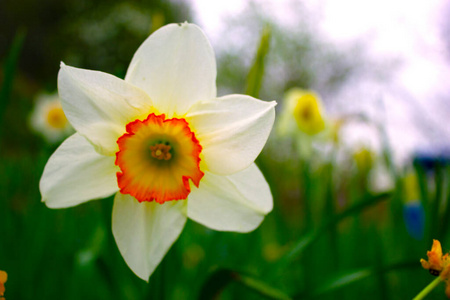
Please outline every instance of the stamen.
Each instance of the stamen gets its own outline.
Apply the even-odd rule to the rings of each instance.
[[[150,147],[152,157],[157,159],[160,160],[170,160],[172,156],[170,152],[171,146],[166,144],[160,143]]]

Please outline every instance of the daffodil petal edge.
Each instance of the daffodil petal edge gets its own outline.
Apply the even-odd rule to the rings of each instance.
[[[216,65],[214,52],[208,40],[202,30],[194,24],[182,23],[184,24],[172,24],[165,26],[152,34],[137,50],[131,62],[126,75],[125,80],[145,90],[153,101],[158,110],[165,113],[170,118],[183,115],[195,102],[216,98]]]
[[[268,183],[259,169],[254,163],[246,169],[233,175],[223,176],[206,172],[199,188],[193,188],[188,199],[188,208],[187,213],[189,218],[214,230],[223,231],[248,232],[253,230],[258,227],[265,217],[273,208],[273,200]]]
[[[48,207],[53,208],[61,208],[74,206],[87,201],[106,197],[111,195],[118,191],[116,176],[117,168],[114,164],[114,156],[104,156],[97,153],[89,142],[79,134],[76,133],[65,140],[49,159],[45,167],[40,182],[40,190],[43,200]]]
[[[236,94],[217,98],[210,101],[203,101],[193,106],[186,116],[187,120],[192,127],[203,148],[203,157],[207,170],[216,174],[227,175],[235,173],[244,169],[251,165],[260,153],[264,146],[268,138],[274,123],[276,101],[267,102],[259,100],[249,96]]]
[[[112,219],[112,229],[115,240],[121,254],[132,271],[139,277],[144,280],[148,281],[150,276],[162,260],[167,252],[180,235],[187,219],[186,212],[186,201],[171,201],[160,204],[156,202],[145,202],[139,203],[133,196],[122,194],[118,192],[114,200]]]
[[[58,76],[58,88],[65,114],[69,121],[76,130],[78,132],[89,140],[96,146],[96,150],[105,155],[113,155],[117,150],[116,140],[124,131],[127,123],[141,117],[147,116],[152,110],[152,104],[151,100],[145,92],[121,79],[109,74],[97,71],[86,70],[68,66],[62,63]]]

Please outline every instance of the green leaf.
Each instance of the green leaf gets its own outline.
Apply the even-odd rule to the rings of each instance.
[[[237,279],[240,283],[258,293],[261,295],[266,297],[270,299],[281,299],[286,300],[291,298],[283,292],[277,289],[270,286],[266,283],[255,278],[248,276],[242,275],[238,275]]]
[[[357,215],[362,211],[392,197],[392,192],[386,192],[374,195],[368,194],[363,197],[363,200],[354,205],[341,213],[335,215],[327,221],[324,222],[318,229],[312,230],[296,242],[291,248],[273,267],[271,271],[272,276],[276,275],[287,267],[294,259],[302,254],[304,250],[331,228],[335,227],[337,223],[351,216]]]
[[[326,281],[320,288],[312,293],[313,296],[318,296],[338,289],[349,285],[373,275],[374,271],[368,268],[364,268],[362,269],[355,270],[341,274],[340,274],[331,279]]]
[[[271,31],[269,26],[265,26],[262,32],[259,47],[257,51],[253,65],[251,68],[247,77],[247,81],[246,94],[254,97],[258,97],[261,86],[264,73],[265,65],[265,59],[269,51]]]
[[[312,298],[320,297],[326,294],[348,286],[356,283],[361,280],[366,279],[372,276],[381,274],[385,274],[392,271],[405,269],[412,268],[417,268],[419,262],[415,261],[404,261],[399,263],[395,263],[387,266],[379,266],[356,269],[339,273],[334,275],[329,279],[325,279],[321,285],[317,288],[311,291],[305,291],[301,292],[294,296],[295,299]]]
[[[444,179],[444,185],[443,189],[447,190],[447,194],[445,198],[445,210],[442,217],[440,225],[440,231],[439,236],[442,237],[446,238],[447,236],[448,228],[450,225],[450,193],[449,189],[450,187],[450,183],[449,181]],[[445,169],[444,175],[446,175],[442,177],[449,178],[450,178],[450,166],[446,166]]]
[[[432,238],[436,238],[442,240],[442,236],[438,236],[440,229],[440,210],[442,202],[443,194],[443,187],[445,183],[444,168],[439,162],[434,166],[435,176],[435,182],[436,186],[435,191],[435,196],[433,200],[430,204],[431,208],[429,212],[429,217],[428,219],[430,223],[428,237]]]
[[[285,293],[252,276],[237,271],[226,269],[219,269],[210,275],[203,285],[200,294],[199,299],[203,300],[210,299],[218,299],[223,290],[233,281],[240,284],[266,298],[271,299],[287,300],[292,298]]]
[[[25,38],[26,34],[24,28],[19,29],[15,36],[9,52],[4,62],[3,77],[4,78],[3,83],[0,89],[0,125],[3,123],[3,116],[6,107],[9,100],[13,84],[15,74],[20,54]],[[0,126],[0,131],[2,127]]]

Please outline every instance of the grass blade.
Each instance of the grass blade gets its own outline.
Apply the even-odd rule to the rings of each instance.
[[[257,98],[261,87],[264,73],[265,65],[265,59],[269,51],[271,32],[270,27],[266,26],[263,30],[261,36],[260,42],[255,58],[253,65],[251,68],[247,77],[247,81],[246,94]]]
[[[238,283],[268,299],[276,299],[285,300],[292,299],[282,291],[273,287],[262,281],[252,276],[243,274],[243,273],[237,271],[226,269],[219,269],[212,274],[205,282],[202,287],[200,294],[199,299],[203,300],[212,299],[218,299],[223,290],[233,281]]]
[[[316,297],[336,290],[345,287],[363,279],[367,278],[373,274],[373,270],[369,269],[370,268],[365,268],[344,273],[335,277],[330,280],[326,281],[320,288],[312,293],[311,297]]]
[[[253,277],[242,275],[238,275],[237,280],[239,282],[248,288],[269,299],[275,299],[286,300],[291,299],[290,297],[283,292],[277,289],[270,286],[264,282],[257,279]]]
[[[356,215],[365,209],[391,198],[392,194],[391,191],[374,195],[369,194],[365,196],[363,200],[349,208],[341,213],[337,214],[329,220],[324,222],[318,229],[310,231],[294,244],[288,252],[274,265],[274,270],[270,273],[273,275],[279,274],[279,272],[283,270],[290,264],[292,260],[301,255],[303,251],[319,238],[323,234],[338,223],[348,217]]]
[[[9,100],[13,84],[15,74],[19,58],[26,34],[24,29],[19,29],[12,43],[11,48],[6,58],[4,63],[3,76],[3,83],[0,89],[0,125],[3,124],[3,116]],[[0,137],[1,135],[1,131],[3,126],[0,126]]]
[[[351,285],[356,283],[362,280],[378,274],[378,273],[385,274],[392,271],[401,270],[411,268],[417,268],[418,264],[417,261],[404,261],[399,263],[395,263],[384,267],[375,266],[375,267],[362,268],[336,274],[329,279],[324,280],[324,283],[318,288],[312,291],[308,292],[302,292],[295,295],[293,299],[307,299],[321,297],[326,294],[333,292]]]

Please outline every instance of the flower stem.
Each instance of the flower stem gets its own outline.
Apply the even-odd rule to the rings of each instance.
[[[442,280],[440,276],[439,276],[428,285],[418,294],[417,295],[413,300],[420,300],[422,299],[430,293]]]

